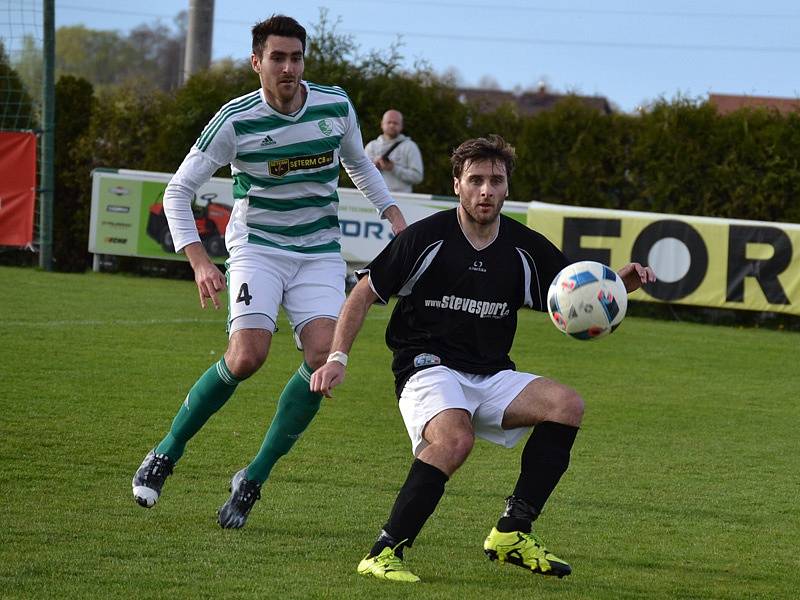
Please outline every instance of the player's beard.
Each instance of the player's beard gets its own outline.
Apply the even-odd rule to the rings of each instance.
[[[494,204],[491,210],[487,209],[483,210],[477,205],[481,203],[478,203],[474,205],[462,202],[462,207],[467,218],[473,222],[481,226],[485,226],[494,223],[497,219],[505,200],[500,199],[496,204]]]

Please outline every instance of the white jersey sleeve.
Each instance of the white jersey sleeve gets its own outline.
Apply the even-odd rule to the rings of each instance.
[[[391,195],[381,174],[365,153],[362,138],[354,109],[351,105],[348,117],[348,129],[341,141],[340,152],[340,160],[346,171],[357,187],[376,208],[379,214],[383,216],[384,211],[389,207],[397,204]]]
[[[216,115],[201,135],[169,182],[165,191],[163,200],[164,208],[176,253],[189,244],[201,241],[192,211],[192,202],[198,189],[211,178],[219,168],[229,163],[235,158],[236,148],[234,131],[228,122],[223,124],[219,131],[215,131],[206,148],[202,151],[198,147],[209,129],[218,119]]]

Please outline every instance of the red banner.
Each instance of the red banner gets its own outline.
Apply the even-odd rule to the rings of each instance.
[[[31,244],[33,240],[34,211],[36,194],[36,137],[34,133],[0,131],[0,246],[16,246],[23,247]]]

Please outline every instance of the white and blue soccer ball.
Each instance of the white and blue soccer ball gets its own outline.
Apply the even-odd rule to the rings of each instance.
[[[618,274],[604,264],[593,261],[581,261],[569,265],[560,271],[551,284],[547,296],[548,311],[552,321],[563,333],[580,340],[592,340],[608,335],[616,329],[625,317],[627,306],[627,292],[624,284]]]

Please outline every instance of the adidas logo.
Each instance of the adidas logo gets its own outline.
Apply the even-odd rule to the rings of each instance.
[[[271,136],[267,135],[261,142],[260,146],[267,146],[276,144],[276,142]]]

